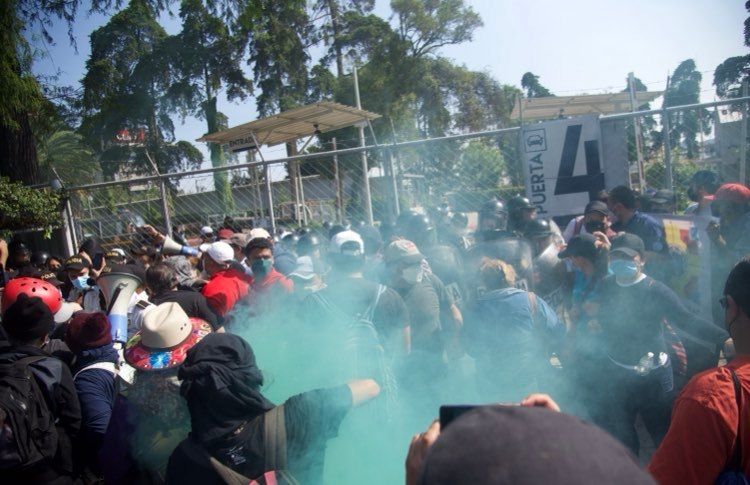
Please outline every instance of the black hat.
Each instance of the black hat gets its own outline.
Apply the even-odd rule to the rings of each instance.
[[[635,257],[637,255],[643,256],[645,252],[645,246],[641,238],[635,234],[627,233],[622,233],[613,239],[610,254],[614,255],[618,252],[622,253],[631,258]]]
[[[553,232],[549,221],[542,219],[534,219],[527,222],[523,230],[523,235],[528,238],[546,237],[552,234]]]
[[[64,266],[65,270],[74,270],[79,271],[85,268],[90,268],[91,264],[88,259],[80,255],[75,255],[70,257],[65,261]]]
[[[15,302],[7,308],[3,315],[2,325],[9,337],[23,341],[27,341],[43,337],[53,330],[55,324],[53,315],[46,304],[38,297],[30,297],[25,294],[20,294]]]
[[[652,203],[660,204],[664,205],[662,204],[674,203],[676,199],[675,194],[672,190],[664,189],[659,189],[651,200]]]
[[[555,483],[564,485],[586,483],[629,484],[654,484],[654,480],[638,465],[631,454],[622,444],[600,429],[569,415],[544,409],[512,406],[482,406],[459,417],[443,430],[425,458],[419,483],[423,485],[437,483],[444,484],[463,483],[476,485],[503,484]]]
[[[592,201],[587,204],[584,211],[584,215],[591,213],[599,213],[606,216],[609,214],[608,208],[606,203],[596,200],[597,201]]]
[[[565,249],[557,255],[561,259],[576,256],[580,256],[589,259],[594,259],[597,253],[596,238],[589,234],[578,234],[570,239]]]

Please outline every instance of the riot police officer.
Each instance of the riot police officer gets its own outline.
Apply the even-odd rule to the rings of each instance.
[[[533,283],[535,291],[540,296],[555,310],[561,310],[563,301],[564,287],[567,281],[567,274],[566,267],[563,261],[559,259],[558,254],[560,249],[554,240],[555,233],[549,221],[544,219],[535,219],[526,223],[523,233],[525,238],[530,242],[534,256],[533,265],[534,269],[533,276]]]

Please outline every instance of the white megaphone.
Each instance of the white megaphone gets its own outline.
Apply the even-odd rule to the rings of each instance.
[[[141,279],[132,274],[123,272],[107,272],[100,275],[96,282],[105,298],[107,305],[107,309],[108,319],[110,323],[113,341],[117,342],[126,343],[128,336],[128,309],[129,303],[134,292],[142,283]]]
[[[199,256],[201,252],[197,249],[189,246],[184,246],[180,244],[173,240],[170,236],[166,236],[165,240],[162,246],[161,253],[165,255],[174,255],[195,256]]]

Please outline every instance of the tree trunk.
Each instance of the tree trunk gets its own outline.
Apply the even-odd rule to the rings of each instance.
[[[41,183],[40,172],[37,158],[36,143],[31,127],[28,113],[18,112],[15,118],[19,126],[19,130],[14,130],[6,126],[0,125],[0,176],[4,176],[13,181],[20,181],[28,185]]]
[[[227,171],[219,171],[213,173],[215,191],[217,195],[220,206],[220,210],[226,215],[235,210],[235,206]],[[208,128],[208,133],[212,133],[218,131],[217,112],[217,98],[209,94],[206,111],[206,117]],[[224,152],[220,144],[210,142],[209,147],[212,167],[224,167],[226,163]]]
[[[337,77],[341,78],[344,72],[343,65],[343,56],[341,46],[339,41],[340,37],[339,10],[338,0],[326,0],[326,1],[331,19],[331,23],[333,31],[333,35],[334,39],[333,44],[336,56]]]

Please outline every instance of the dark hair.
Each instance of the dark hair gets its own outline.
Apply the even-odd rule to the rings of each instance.
[[[614,188],[610,191],[608,199],[609,203],[613,204],[620,203],[624,206],[629,209],[636,209],[636,197],[635,192],[631,189],[625,186],[620,185]]]
[[[735,302],[747,316],[750,316],[750,257],[745,257],[736,264],[730,272],[725,284],[724,294],[732,297]]]
[[[273,244],[268,239],[264,238],[260,238],[256,237],[251,240],[245,247],[243,252],[247,257],[250,253],[250,252],[256,249],[273,249]]]
[[[164,291],[169,291],[177,285],[178,279],[173,269],[169,266],[163,263],[150,266],[146,271],[146,285],[154,295],[159,294]]]
[[[605,189],[601,189],[603,190],[598,191],[594,199],[595,200],[600,201],[605,203],[607,202],[609,197],[609,192]]]

